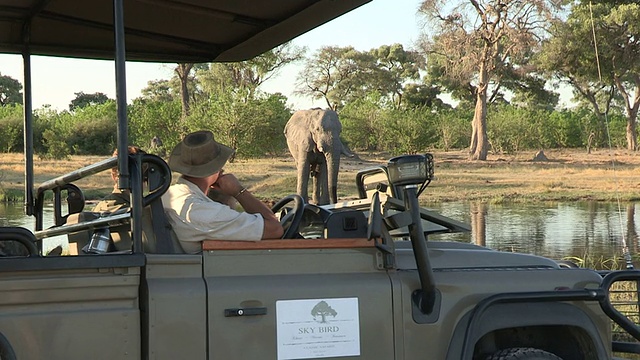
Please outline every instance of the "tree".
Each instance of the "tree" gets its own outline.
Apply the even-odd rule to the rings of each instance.
[[[425,35],[422,41],[422,47],[428,55],[428,62],[435,62],[448,83],[457,84],[457,89],[465,89],[475,97],[475,108],[472,124],[472,131],[469,151],[471,160],[486,160],[489,144],[487,133],[487,103],[500,94],[499,89],[503,86],[502,79],[517,74],[523,75],[529,70],[527,66],[529,60],[543,36],[545,28],[553,17],[554,10],[559,10],[560,2],[547,0],[524,0],[520,1],[500,0],[460,0],[454,1],[424,0],[418,10],[434,25],[433,34],[430,38]]]
[[[306,52],[306,48],[297,47],[290,43],[286,43],[252,59],[245,61],[233,63],[211,63],[207,69],[198,72],[198,76],[202,85],[203,91],[209,95],[228,91],[243,92],[248,100],[254,98],[257,90],[260,85],[277,75],[282,68],[287,65],[301,60]]]
[[[151,80],[147,82],[147,86],[141,90],[141,99],[144,100],[170,102],[174,100],[175,95],[169,80],[165,79],[161,79],[157,80]]]
[[[107,95],[101,92],[98,92],[90,94],[86,94],[82,91],[80,92],[74,93],[76,97],[71,102],[69,105],[69,110],[72,111],[86,107],[90,105],[97,105],[106,103],[109,99]]]
[[[615,4],[611,2],[591,5],[587,3],[575,6],[566,22],[557,23],[554,27],[553,37],[546,42],[539,60],[541,68],[572,85],[577,96],[589,103],[600,120],[599,141],[606,142],[605,121],[610,109],[619,97],[627,118],[627,148],[632,151],[637,149],[636,121],[640,104],[640,6],[636,4]]]
[[[23,98],[21,91],[22,90],[22,86],[19,81],[11,77],[0,73],[0,106],[4,106],[12,104],[22,104]]]
[[[373,56],[375,62],[369,72],[374,77],[366,77],[369,81],[373,80],[374,82],[371,87],[389,96],[394,107],[399,108],[402,103],[406,85],[410,81],[416,81],[420,79],[420,70],[425,70],[425,57],[416,51],[406,51],[401,44],[394,44],[392,45],[384,45],[376,49],[372,49],[369,53]],[[412,84],[412,89],[416,89],[419,84]]]
[[[410,84],[405,86],[402,102],[407,108],[425,107],[431,109],[451,109],[450,105],[446,104],[437,96],[441,94],[440,86],[432,85]]]
[[[370,69],[374,59],[372,55],[360,52],[351,47],[332,47],[326,46],[321,48],[310,58],[306,61],[303,69],[298,76],[295,93],[315,99],[324,99],[329,109],[337,110],[351,99],[357,98],[356,94],[358,86],[363,84],[366,73],[366,69]]]

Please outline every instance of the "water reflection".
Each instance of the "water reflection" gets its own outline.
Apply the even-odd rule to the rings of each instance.
[[[625,204],[594,202],[580,202],[529,204],[494,204],[457,202],[451,203],[429,204],[427,207],[459,221],[471,224],[472,230],[471,234],[446,234],[433,236],[429,239],[442,239],[469,242],[499,250],[534,254],[559,259],[570,257],[588,258],[594,260],[621,257],[623,253],[623,244],[627,244],[632,254],[640,254],[637,225],[639,222],[636,208],[639,204]],[[0,204],[0,226],[22,226],[33,230],[35,222],[32,217],[25,217],[21,204]],[[49,206],[46,210],[44,225],[45,229],[52,224],[52,210]]]
[[[25,216],[24,208],[22,204],[8,204],[0,203],[0,226],[24,227],[32,231],[35,229],[35,218],[30,216]],[[68,250],[67,235],[58,236],[49,238],[43,240],[43,251],[46,253],[53,248],[60,245],[64,251]],[[44,211],[43,226],[46,229],[54,224],[53,205],[45,205]]]
[[[431,204],[427,206],[445,215],[472,224],[472,234],[433,235],[431,239],[446,239],[469,242],[499,250],[534,254],[559,259],[570,257],[588,258],[594,260],[620,257],[623,253],[623,245],[627,243],[633,255],[639,251],[636,223],[638,223],[635,209],[638,204],[619,205],[615,203],[589,202],[572,202],[568,203],[514,204],[456,203]]]

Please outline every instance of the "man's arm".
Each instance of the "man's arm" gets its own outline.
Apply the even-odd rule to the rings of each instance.
[[[233,174],[223,174],[218,179],[214,186],[226,194],[234,197],[240,204],[247,213],[256,214],[261,214],[264,219],[264,225],[262,239],[270,239],[281,238],[284,232],[281,224],[269,207],[242,186]]]
[[[236,198],[246,212],[255,214],[258,213],[262,215],[264,219],[264,226],[262,239],[268,239],[281,238],[283,234],[283,228],[279,221],[269,207],[250,193],[246,188],[242,188],[234,197]]]

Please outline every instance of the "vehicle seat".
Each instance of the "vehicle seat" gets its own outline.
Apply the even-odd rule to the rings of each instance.
[[[161,253],[165,254],[184,253],[166,217],[162,203],[161,196],[168,188],[171,178],[171,171],[165,161],[155,155],[145,154],[141,157],[145,167],[143,187],[148,185],[148,195],[143,198],[147,204],[142,210],[141,223],[143,252],[148,253]],[[110,227],[111,238],[113,242],[112,251],[132,251],[131,227],[129,223]],[[68,235],[69,243],[76,243],[79,254],[84,246],[88,244],[93,233],[92,228]],[[95,212],[82,212],[70,215],[66,219],[67,224],[81,223],[99,218],[102,214]],[[115,212],[130,211],[128,207]]]
[[[159,198],[151,204],[143,209],[142,222],[142,228],[143,234],[142,238],[144,251],[146,253],[175,254],[181,254],[185,253],[181,246],[177,237],[166,217],[161,199]]]
[[[356,177],[356,186],[359,194],[359,198],[364,199],[371,198],[374,193],[380,192],[385,193],[389,196],[396,197],[398,198],[397,189],[391,186],[386,168],[382,166],[379,166],[359,171]]]

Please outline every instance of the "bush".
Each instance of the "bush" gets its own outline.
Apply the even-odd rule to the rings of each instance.
[[[180,123],[182,110],[180,101],[163,101],[136,99],[128,109],[130,139],[130,143],[140,146],[144,150],[149,151],[152,138],[159,135],[163,143],[163,149],[155,149],[160,151],[164,150],[167,154],[172,148],[176,144],[181,140],[181,128]]]
[[[290,110],[285,106],[286,98],[279,94],[259,95],[252,99],[248,99],[238,94],[221,94],[196,105],[188,119],[189,131],[204,130],[210,130],[214,133],[216,140],[236,150],[236,155],[246,158],[282,153],[286,148],[286,142],[283,132],[286,123],[291,115]]]
[[[380,118],[382,110],[374,100],[367,98],[358,100],[345,106],[339,115],[342,126],[342,136],[349,145],[352,150],[364,150],[369,151],[382,150],[380,141],[381,137]]]

